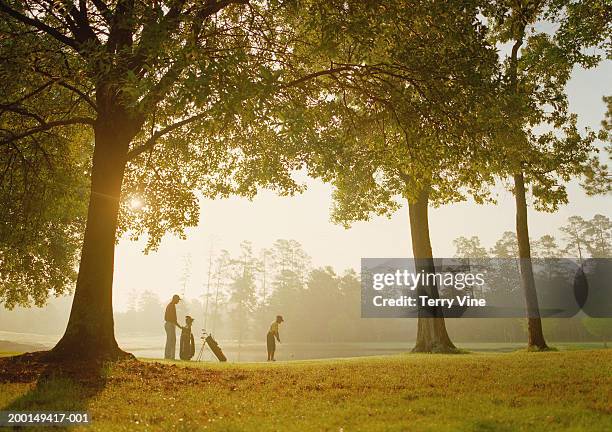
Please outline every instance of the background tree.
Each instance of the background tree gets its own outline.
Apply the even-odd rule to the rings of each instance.
[[[520,284],[519,274],[520,270],[518,259],[519,254],[517,237],[515,233],[510,231],[505,231],[500,239],[498,239],[490,250],[490,256],[496,259],[491,261],[491,267],[487,274],[487,279],[488,289],[495,293],[496,291],[506,296],[509,294],[506,290],[511,290],[510,294],[514,296],[521,295],[518,291]]]
[[[302,302],[305,285],[311,266],[311,258],[303,249],[301,244],[294,240],[279,239],[275,241],[270,250],[271,261],[270,265],[271,273],[271,292],[268,298],[267,310],[269,314],[264,322],[266,326],[265,331],[276,315],[282,315],[287,321],[299,322],[300,317],[308,318],[304,315],[305,311]],[[292,331],[288,328],[285,333]],[[287,337],[292,337],[290,332]]]
[[[560,250],[555,238],[551,235],[547,234],[542,236],[537,240],[532,242],[532,246],[533,256],[539,258],[560,258],[562,254],[561,250]]]
[[[597,213],[589,222],[588,220],[584,234],[586,237],[586,247],[591,257],[596,258],[608,258],[612,257],[612,223],[608,217]]]
[[[228,251],[223,248],[215,261],[214,273],[211,278],[214,282],[214,301],[208,311],[210,317],[206,316],[205,321],[208,323],[210,319],[210,325],[203,328],[207,332],[215,334],[216,331],[221,320],[220,314],[221,306],[226,302],[225,293],[225,289],[230,273],[230,267],[232,260]]]
[[[484,39],[482,25],[477,16],[477,3],[454,2],[443,4],[431,1],[411,2],[396,1],[384,3],[346,2],[342,14],[331,6],[312,9],[313,21],[322,23],[318,38],[331,44],[320,49],[321,62],[342,65],[356,63],[362,67],[331,76],[333,83],[325,87],[329,95],[317,103],[312,119],[317,136],[305,141],[318,143],[311,150],[308,160],[311,174],[330,182],[335,186],[332,219],[347,226],[353,221],[369,219],[373,214],[389,216],[404,204],[408,204],[413,253],[419,270],[435,271],[428,224],[428,206],[460,201],[467,193],[482,199],[482,184],[488,180],[487,174],[479,168],[478,150],[484,135],[484,118],[475,114],[485,101],[495,62],[494,52]],[[421,309],[415,351],[456,351],[446,331],[442,310],[434,307],[429,310]],[[437,286],[419,287],[421,294],[438,297]],[[337,40],[333,40],[332,33],[343,35]]]
[[[515,233],[510,231],[505,231],[500,239],[496,241],[495,245],[490,250],[491,255],[497,258],[517,258],[519,254],[517,237]]]
[[[566,243],[565,252],[578,257],[581,264],[586,252],[586,236],[585,236],[588,224],[581,216],[572,216],[568,218],[567,224],[561,227],[560,229],[564,234],[564,239]]]
[[[480,237],[476,236],[473,236],[469,238],[462,236],[460,236],[453,241],[453,244],[456,250],[455,256],[459,258],[467,257],[468,258],[487,258],[488,254],[486,248],[481,245]]]
[[[575,115],[569,112],[565,87],[574,66],[593,67],[600,59],[600,55],[586,55],[582,48],[590,46],[609,47],[610,23],[605,17],[609,6],[604,2],[575,2],[558,0],[520,1],[508,1],[502,0],[489,3],[486,9],[491,20],[492,36],[497,43],[511,43],[511,51],[505,62],[505,91],[507,98],[506,118],[509,128],[501,131],[496,140],[504,145],[498,153],[500,162],[499,171],[502,175],[512,177],[516,206],[516,231],[518,242],[522,284],[526,302],[528,325],[528,344],[530,348],[546,349],[540,318],[531,258],[527,214],[527,190],[529,186],[537,209],[555,211],[559,204],[568,202],[564,184],[576,175],[601,171],[601,166],[593,153],[597,151],[594,145],[595,134],[589,133],[583,136],[578,131]],[[537,29],[541,21],[552,24],[558,29],[552,35]],[[583,23],[578,17],[590,14],[588,23]],[[545,128],[546,132],[538,133]]]
[[[231,324],[238,342],[239,354],[242,343],[244,339],[246,330],[251,326],[252,315],[255,310],[257,298],[256,297],[256,276],[259,269],[260,263],[254,255],[252,250],[252,246],[250,242],[242,242],[240,255],[237,259],[232,261],[233,273],[232,281],[230,285],[230,300],[233,305],[231,312],[231,316],[232,320]]]
[[[335,318],[336,311],[340,309],[341,292],[339,288],[340,279],[330,266],[324,268],[314,269],[310,272],[303,296],[304,300],[302,306],[308,315],[302,318],[309,320],[310,324],[306,330],[309,339],[313,341],[322,339],[332,343],[338,337]]]

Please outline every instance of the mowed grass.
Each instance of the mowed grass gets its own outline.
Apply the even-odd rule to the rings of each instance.
[[[54,375],[53,370],[45,378],[24,376],[23,382],[0,382],[0,409],[27,410],[87,410],[91,415],[93,424],[76,430],[98,431],[169,430],[262,431],[510,431],[519,430],[612,431],[612,350],[583,351],[532,353],[441,355],[408,354],[404,355],[336,360],[242,364],[178,363],[143,361],[122,362],[104,368],[100,379]]]

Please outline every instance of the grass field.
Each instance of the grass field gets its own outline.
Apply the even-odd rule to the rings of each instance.
[[[335,360],[246,364],[209,364],[123,361],[90,374],[80,366],[70,371],[5,360],[0,361],[0,410],[87,410],[92,416],[92,425],[75,429],[90,431],[172,430],[259,431],[271,430],[320,431],[510,431],[519,430],[612,431],[612,350],[566,351],[565,352],[444,355],[419,355],[415,354]]]

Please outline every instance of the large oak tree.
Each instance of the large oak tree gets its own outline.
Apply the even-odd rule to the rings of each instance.
[[[356,220],[367,220],[373,215],[389,215],[407,203],[413,251],[418,271],[435,272],[428,217],[429,206],[463,200],[467,194],[483,200],[486,190],[483,186],[492,179],[490,173],[482,168],[489,118],[493,118],[488,107],[494,86],[496,55],[485,39],[485,29],[478,17],[478,2],[451,2],[419,1],[365,2],[344,2],[310,2],[310,22],[320,23],[311,30],[323,42],[318,51],[319,63],[338,65],[356,64],[358,67],[326,77],[327,84],[320,98],[311,101],[307,121],[314,125],[305,132],[303,141],[309,143],[308,161],[311,174],[332,183],[335,188],[332,220],[347,225]],[[447,333],[441,308],[420,308],[415,352],[452,352],[456,350]],[[420,286],[419,294],[436,298],[439,294],[436,286]]]
[[[30,207],[44,210],[48,220],[56,221],[58,235],[52,226],[33,225],[27,240],[32,248],[40,251],[36,236],[50,248],[71,235],[77,239],[66,245],[67,250],[34,258],[49,268],[56,287],[66,283],[59,272],[69,268],[82,232],[83,241],[72,309],[65,334],[49,354],[51,358],[89,357],[115,359],[126,355],[118,346],[113,333],[112,288],[116,235],[127,232],[133,237],[147,235],[148,247],[156,247],[166,231],[183,235],[183,228],[198,223],[198,196],[254,195],[258,187],[268,186],[289,194],[299,189],[290,173],[299,166],[289,142],[284,142],[278,115],[286,106],[291,117],[288,90],[332,70],[321,70],[308,77],[290,65],[292,33],[280,20],[296,10],[276,1],[219,0],[191,1],[83,0],[79,1],[1,0],[2,32],[2,76],[11,77],[22,70],[16,85],[2,95],[2,129],[0,137],[6,172],[16,179],[16,159],[27,149],[54,152],[46,161],[54,174],[48,177],[53,184],[63,181],[69,184],[63,192],[66,200]],[[20,269],[12,269],[17,281],[1,294],[7,303],[44,299],[49,286],[41,275],[26,291],[28,280],[19,279]],[[23,221],[10,212],[3,215],[5,233]],[[13,261],[4,238],[1,259],[3,271]],[[74,195],[89,180],[89,194]],[[52,256],[66,257],[67,263],[59,266]],[[21,178],[23,195],[28,195],[25,178]],[[22,162],[25,172],[37,168]],[[79,204],[88,200],[86,215]],[[84,232],[78,228],[86,220]],[[38,182],[44,181],[38,169]]]

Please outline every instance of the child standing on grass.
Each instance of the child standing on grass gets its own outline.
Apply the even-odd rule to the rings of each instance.
[[[268,361],[275,361],[274,355],[275,355],[276,342],[275,339],[280,343],[279,328],[280,322],[281,324],[284,320],[281,315],[277,315],[276,319],[270,326],[270,328],[267,334],[267,343]]]
[[[180,341],[180,349],[179,351],[181,360],[191,360],[195,353],[195,346],[194,339],[191,328],[194,319],[190,316],[186,316],[186,326],[182,328],[181,336]]]

